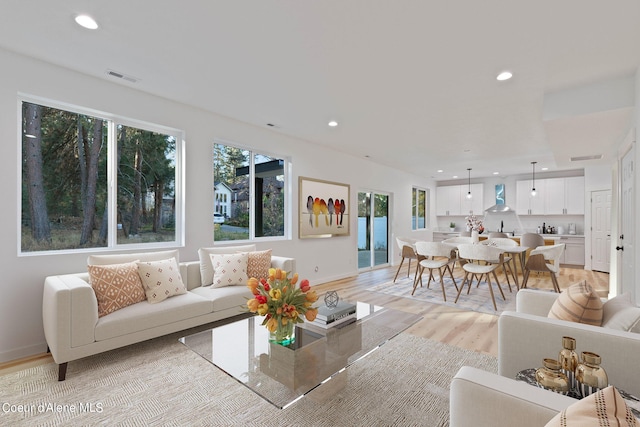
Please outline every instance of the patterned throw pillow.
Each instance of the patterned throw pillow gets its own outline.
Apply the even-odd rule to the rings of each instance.
[[[95,292],[98,304],[98,317],[102,317],[106,315],[128,306],[145,300],[145,293],[138,272],[137,264],[134,261],[129,263],[107,265],[88,265],[88,270],[90,283]]]
[[[203,286],[208,286],[212,284],[214,272],[210,255],[213,254],[233,254],[239,252],[251,252],[256,250],[256,244],[247,245],[225,246],[219,247],[199,248],[198,253],[200,262],[201,284]]]
[[[271,266],[271,257],[272,251],[270,248],[269,250],[261,251],[248,252],[247,277],[253,277],[259,279],[268,277],[268,271]]]
[[[213,280],[211,287],[214,288],[237,285],[241,285],[245,286],[248,279],[247,273],[248,257],[248,253],[229,254],[211,254],[210,257],[214,271]]]
[[[585,427],[618,426],[625,427],[638,426],[638,422],[622,397],[614,386],[609,386],[571,405],[559,413],[546,424],[545,427],[565,427],[576,426]]]
[[[586,281],[581,281],[564,290],[558,297],[549,311],[548,317],[568,321],[593,325],[601,327],[603,315],[603,305],[600,298],[591,286],[586,283]]]
[[[187,292],[186,288],[181,278],[178,265],[175,258],[171,258],[164,260],[157,261],[137,262],[138,272],[145,290],[147,299],[149,303],[158,303],[172,296],[183,294]]]

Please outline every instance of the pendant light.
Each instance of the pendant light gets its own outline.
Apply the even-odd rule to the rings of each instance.
[[[530,163],[532,164],[532,185],[531,196],[534,197],[535,197],[537,193],[535,187],[535,164],[538,163],[534,161]]]
[[[472,195],[470,189],[470,174],[471,168],[467,168],[468,172],[468,192],[466,196],[467,199],[472,199]]]

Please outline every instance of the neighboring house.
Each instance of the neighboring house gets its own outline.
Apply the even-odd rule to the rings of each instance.
[[[214,190],[214,213],[218,213],[228,218],[231,214],[231,198],[232,192],[231,188],[224,183],[220,182],[215,183]]]

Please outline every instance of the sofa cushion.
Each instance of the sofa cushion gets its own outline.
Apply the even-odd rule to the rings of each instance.
[[[581,427],[620,426],[637,426],[638,424],[632,412],[614,386],[609,386],[578,401],[565,409],[559,413],[547,423],[545,427],[566,427],[577,426]]]
[[[230,254],[240,252],[251,252],[256,250],[256,246],[253,244],[248,245],[202,248],[201,247],[198,251],[200,261],[201,281],[202,286],[210,286],[213,282],[213,276],[214,272],[210,256],[212,254]]]
[[[248,252],[243,252],[235,254],[210,254],[211,261],[214,271],[213,282],[211,287],[215,288],[228,286],[239,285],[245,286],[248,279],[247,273],[248,259]]]
[[[563,291],[558,297],[552,306],[547,317],[556,319],[581,323],[597,326],[601,326],[603,313],[602,303],[599,297],[592,287],[584,281],[572,285]]]
[[[143,284],[148,302],[153,303],[161,302],[170,297],[186,293],[187,290],[181,278],[179,268],[175,258],[165,259],[167,260],[137,262],[139,276]]]
[[[98,317],[102,317],[120,309],[145,300],[145,293],[142,283],[138,274],[138,268],[135,262],[128,263],[107,265],[88,265],[89,281],[95,293],[98,305]]]
[[[613,298],[607,301],[603,304],[603,315],[602,326],[613,329],[625,331],[640,332],[640,307],[635,306],[631,301],[631,297],[629,293],[624,293]]]
[[[116,338],[126,335],[166,325],[170,325],[176,322],[212,313],[212,306],[211,302],[190,292],[167,299],[160,304],[151,304],[145,301],[126,307],[98,320],[95,329],[95,340],[100,341]],[[174,331],[169,328],[166,333]]]
[[[272,249],[261,251],[248,252],[247,275],[248,277],[261,278],[268,278],[268,271],[271,266],[271,261]]]
[[[190,292],[206,299],[211,302],[213,311],[216,312],[232,308],[237,307],[239,315],[240,314],[247,311],[246,306],[246,302],[253,297],[249,289],[245,286],[231,286],[227,287],[218,288],[208,287],[199,287],[194,289]]]
[[[104,265],[124,263],[138,261],[157,261],[171,258],[175,258],[177,263],[179,260],[179,250],[166,250],[168,251],[150,252],[127,254],[115,254],[91,255],[88,257],[87,264],[92,265]]]

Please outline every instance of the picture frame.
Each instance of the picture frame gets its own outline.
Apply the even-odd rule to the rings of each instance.
[[[298,218],[299,216],[298,226],[299,238],[320,238],[342,236],[350,236],[350,186],[346,184],[300,176],[298,180],[299,195]]]

